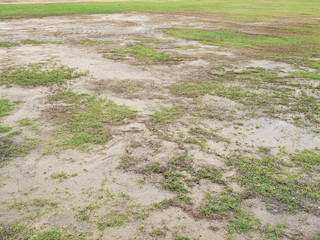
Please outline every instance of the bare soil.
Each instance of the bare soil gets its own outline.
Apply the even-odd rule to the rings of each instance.
[[[210,79],[210,72],[213,68],[223,65],[240,70],[252,67],[270,70],[280,68],[286,73],[294,71],[294,67],[288,64],[250,58],[235,50],[203,45],[197,42],[174,39],[163,34],[162,29],[173,27],[194,27],[206,29],[214,29],[230,23],[223,23],[211,16],[189,16],[178,14],[139,13],[134,12],[123,14],[68,16],[4,20],[0,22],[1,40],[18,42],[24,39],[31,39],[41,41],[62,41],[62,44],[21,45],[8,48],[0,48],[0,71],[12,65],[22,65],[50,61],[65,65],[84,72],[89,71],[88,75],[68,82],[63,88],[79,93],[98,94],[119,104],[124,104],[137,111],[140,116],[129,124],[112,128],[113,137],[101,151],[83,152],[79,150],[61,150],[58,155],[42,155],[45,147],[41,146],[33,150],[26,156],[13,159],[10,163],[0,169],[0,199],[3,203],[0,207],[0,222],[6,224],[16,221],[22,221],[33,227],[45,229],[64,229],[71,230],[75,227],[80,231],[91,232],[93,237],[104,239],[172,239],[176,231],[181,235],[201,239],[226,239],[226,221],[208,219],[199,214],[199,208],[206,191],[221,192],[225,186],[203,180],[191,188],[192,205],[185,208],[173,205],[167,208],[152,210],[146,218],[141,220],[133,219],[118,227],[109,227],[104,230],[97,230],[97,222],[105,220],[106,213],[110,211],[123,211],[131,204],[140,204],[141,208],[149,209],[156,203],[174,197],[174,193],[165,190],[160,186],[161,174],[145,174],[138,170],[157,161],[162,165],[184,152],[179,144],[148,129],[148,120],[151,114],[165,107],[170,107],[179,103],[186,106],[194,100],[173,95],[167,90],[169,86],[188,80],[199,79],[203,80]],[[202,151],[196,147],[188,152],[194,156],[196,167],[213,166],[225,169],[223,177],[236,192],[244,189],[231,179],[237,175],[235,169],[227,167],[225,162],[220,156],[227,154],[238,148],[244,149],[261,146],[277,148],[281,147],[290,153],[304,149],[310,149],[320,146],[320,135],[306,127],[299,127],[284,118],[279,119],[261,115],[257,117],[245,117],[249,110],[244,109],[240,103],[221,97],[205,95],[199,99],[202,103],[211,105],[222,116],[231,111],[243,122],[243,127],[237,128],[228,124],[228,120],[206,119],[198,120],[209,127],[223,129],[218,134],[229,139],[231,143],[209,141],[210,148],[215,150],[215,154]],[[49,141],[51,130],[55,128],[48,115],[60,114],[49,110],[53,108],[47,98],[58,89],[42,87],[25,88],[0,86],[0,95],[11,100],[23,102],[11,114],[3,118],[3,125],[16,126],[18,121],[25,118],[35,118],[40,131],[24,128],[23,136],[40,137],[43,142]],[[311,239],[320,228],[320,218],[312,213],[305,212],[294,214],[279,211],[278,213],[270,212],[263,201],[257,196],[253,196],[244,202],[244,208],[253,213],[265,224],[270,223],[273,227],[279,222],[289,224],[289,232],[299,233],[298,239]],[[115,59],[105,57],[111,50],[122,47],[136,39],[151,39],[174,40],[170,43],[148,44],[160,48],[167,53],[175,54],[181,57],[182,61],[163,63],[145,63],[133,58]],[[100,203],[99,196],[103,187],[116,196],[93,213],[90,221],[79,220],[78,212],[87,205]],[[38,210],[26,205],[23,209],[9,208],[10,204],[37,198],[50,199],[58,203],[58,208],[52,209],[42,208]],[[168,127],[168,133],[188,132],[190,123],[187,118],[183,118]],[[77,175],[60,182],[49,176],[59,172]],[[119,167],[124,156],[130,156],[135,165],[125,169]],[[88,45],[80,42],[87,39],[108,41],[106,44]],[[166,236],[156,236],[153,229],[166,227]],[[118,196],[123,193],[130,195],[130,201]],[[183,50],[188,44],[199,48]],[[24,1],[8,1],[0,3],[19,3]],[[50,2],[45,0],[29,2]],[[138,183],[143,179],[143,184]]]

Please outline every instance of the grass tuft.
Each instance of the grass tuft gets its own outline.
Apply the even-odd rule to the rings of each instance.
[[[102,145],[111,139],[112,135],[110,131],[110,126],[124,124],[127,120],[136,117],[136,112],[123,105],[118,105],[111,101],[107,101],[101,98],[84,94],[77,94],[70,91],[58,93],[50,98],[53,100],[62,102],[63,106],[66,104],[70,106],[63,108],[62,113],[55,116],[53,120],[56,120],[58,125],[60,125],[60,129],[55,131],[54,134],[61,141],[60,145],[67,148],[80,147],[85,147],[91,144],[95,144]],[[53,109],[54,114],[58,109]]]
[[[85,75],[84,73],[76,72],[75,69],[67,67],[62,65],[60,66],[56,65],[50,66],[45,66],[42,64],[32,64],[26,67],[12,67],[8,69],[1,72],[0,75],[0,85],[5,85],[9,87],[13,85],[16,85],[24,87],[35,86],[51,86],[55,84],[61,85],[70,79],[77,78]]]
[[[126,48],[116,50],[112,51],[115,56],[123,56],[128,55],[133,56],[139,59],[139,60],[148,61],[157,61],[161,62],[168,61],[178,61],[179,59],[178,57],[159,51],[158,51],[153,47],[146,46],[142,45],[133,45]]]

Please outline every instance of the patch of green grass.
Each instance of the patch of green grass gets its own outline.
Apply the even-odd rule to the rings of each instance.
[[[181,155],[172,159],[169,163],[170,167],[177,170],[180,169],[178,170],[192,171],[193,169],[193,164],[192,166],[193,161],[192,157],[191,157],[186,154],[182,154],[184,155]]]
[[[21,239],[26,240],[31,239],[31,238],[34,234],[34,230],[32,229],[27,227],[26,225],[17,223],[10,223],[12,224],[5,225],[1,224],[0,227],[0,239],[5,240],[10,240]]]
[[[23,201],[15,202],[9,205],[10,208],[13,208],[19,210],[23,210],[30,207],[37,208],[41,208],[46,207],[50,209],[57,208],[58,204],[59,203],[46,199],[42,199],[34,198],[36,199],[32,199],[25,201]]]
[[[209,31],[197,29],[183,28],[172,28],[165,31],[167,35],[178,38],[195,41],[199,41],[203,44],[220,46],[238,48],[252,48],[257,49],[258,47],[260,52],[266,52],[281,53],[285,50],[294,56],[300,55],[309,57],[314,56],[319,56],[320,52],[318,49],[320,42],[319,38],[320,36],[320,32],[316,27],[312,29],[312,33],[306,33],[303,35],[300,30],[297,34],[294,29],[292,32],[286,33],[283,29],[279,28],[280,33],[272,32],[269,34],[260,34],[250,33],[227,29],[220,29],[216,31]]]
[[[207,167],[199,169],[194,174],[196,178],[201,179],[207,179],[211,181],[211,182],[218,183],[223,183],[222,179],[222,173],[219,169],[212,167]]]
[[[297,77],[293,75],[281,77],[277,76],[275,72],[259,69],[251,69],[240,72],[228,71],[224,73],[216,73],[212,74],[213,79],[210,81],[193,82],[189,81],[184,83],[171,86],[170,91],[175,95],[185,97],[199,97],[208,94],[226,98],[235,101],[248,107],[262,110],[266,114],[270,117],[281,117],[281,114],[286,114],[290,113],[293,121],[297,124],[307,125],[308,123],[317,125],[320,121],[320,110],[319,105],[320,99],[318,95],[318,87],[306,82],[311,78],[316,79],[318,75],[309,73],[302,79],[296,79]],[[304,116],[304,122],[294,120],[295,115]],[[201,109],[194,108],[189,112],[196,116]],[[298,83],[298,81],[305,81],[305,84]],[[205,133],[200,135],[207,138]]]
[[[208,152],[210,151],[210,148],[207,143],[207,139],[204,137],[200,135],[198,135],[194,137],[187,137],[184,141],[184,143],[192,144],[193,145],[198,145],[201,151]]]
[[[202,96],[206,94],[210,94],[215,88],[216,90],[216,84],[213,82],[207,81],[204,81],[200,82],[187,82],[182,84],[174,85],[170,87],[170,91],[174,94],[181,96],[192,97],[197,97]]]
[[[94,210],[98,208],[98,206],[96,205],[88,204],[90,205],[86,206],[85,207],[81,209],[77,215],[77,218],[78,216],[80,220],[84,221],[88,221],[90,218],[93,211]]]
[[[203,30],[186,28],[187,29],[181,28],[171,28],[173,29],[166,30],[165,33],[170,36],[178,38],[195,41],[200,41],[205,44],[220,46],[233,47],[240,47],[244,48],[251,47],[259,47],[265,44],[275,44],[281,42],[281,39],[275,38],[270,36],[268,37],[257,34],[253,34],[242,32],[226,29],[220,29],[217,31],[207,31]]]
[[[269,224],[262,225],[259,219],[254,216],[255,215],[246,211],[241,208],[243,198],[245,197],[245,193],[234,193],[230,188],[214,196],[211,194],[207,193],[204,201],[201,206],[201,211],[206,217],[216,219],[220,219],[222,218],[228,220],[228,225],[226,229],[228,235],[228,239],[236,239],[233,234],[246,234],[254,232],[258,233],[262,239],[278,239],[286,235],[284,230],[287,225],[279,224],[272,228]]]
[[[22,119],[18,121],[19,125],[19,126],[23,127],[28,126],[32,126],[33,124],[33,119],[27,118],[23,118],[25,119]]]
[[[9,132],[14,128],[6,126],[1,126],[0,124],[0,133],[8,133],[7,135],[1,136],[0,137],[0,167],[2,166],[15,157],[20,156],[25,156],[30,150],[34,148],[38,145],[38,141],[35,139],[25,138],[24,142],[20,143],[17,143],[12,140],[12,137],[21,133],[21,131],[15,131]],[[14,108],[15,102],[11,102],[10,100],[6,99],[0,99],[0,118],[9,114]]]
[[[0,47],[5,47],[18,46],[21,44],[17,42],[0,42]]]
[[[99,230],[103,231],[105,228],[110,227],[116,227],[123,226],[124,224],[133,220],[137,221],[142,220],[143,220],[149,215],[149,211],[146,209],[141,207],[140,204],[132,204],[128,206],[127,206],[125,210],[123,211],[119,211],[113,210],[106,214],[105,219],[106,217],[106,220],[102,222],[98,222],[98,226]]]
[[[229,224],[227,228],[227,232],[230,234],[237,233],[239,234],[244,233],[253,232],[257,231],[259,226],[260,226],[260,222],[259,221],[254,215],[244,211],[237,210],[237,211],[234,217],[229,222]]]
[[[59,173],[52,174],[49,176],[53,179],[57,179],[60,183],[61,182],[72,177],[74,177],[78,175],[76,174],[71,174],[71,175],[64,173],[66,172],[61,172]]]
[[[0,124],[0,133],[6,133],[11,131],[12,129],[12,127],[5,126],[1,126]]]
[[[157,237],[155,238],[162,237],[160,238],[165,238],[166,234],[166,230],[165,232],[166,229],[160,228],[154,228],[152,231],[152,236]]]
[[[29,44],[36,45],[46,43],[43,41],[34,40],[30,39],[23,39],[25,40],[21,40],[21,44]]]
[[[11,100],[5,99],[0,99],[0,118],[4,116],[9,115],[7,114],[13,110],[13,108],[14,104],[9,101]]]
[[[87,236],[88,234],[83,233],[75,231],[71,233],[66,233],[55,230],[49,230],[45,231],[37,232],[35,228],[31,228],[26,226],[25,224],[15,223],[10,223],[12,224],[4,225],[0,224],[0,239],[3,240],[88,240]]]
[[[168,61],[175,61],[179,60],[179,58],[163,52],[157,50],[153,47],[141,45],[133,45],[126,48],[120,49],[119,49],[112,51],[114,55],[121,56],[130,55],[135,57],[139,59],[139,60],[148,61],[161,61],[159,62]]]
[[[142,173],[147,174],[153,173],[157,173],[161,172],[161,168],[160,163],[156,162],[154,163],[153,163],[149,165],[148,165],[142,169]]]
[[[181,105],[177,105],[170,108],[164,108],[160,111],[156,112],[150,116],[150,127],[152,128],[156,128],[158,124],[159,125],[164,125],[173,123],[176,120],[180,118],[186,114],[187,113],[187,109],[185,106]]]
[[[311,68],[317,70],[319,73],[320,69],[320,60],[314,60],[304,56],[297,56],[285,54],[275,53],[263,53],[265,54],[261,54],[260,57],[271,60],[285,62],[292,64],[296,67],[298,68],[305,67]]]
[[[1,6],[0,17],[4,18],[13,17],[18,17],[35,16],[39,17],[53,15],[84,14],[115,13],[120,12],[143,11],[161,11],[180,10],[188,12],[221,14],[224,16],[228,16],[249,21],[262,21],[266,19],[276,19],[280,17],[290,17],[296,20],[299,15],[306,18],[311,17],[317,17],[320,9],[318,0],[310,0],[306,2],[302,2],[299,0],[273,0],[270,2],[258,2],[254,0],[243,0],[240,5],[238,0],[225,1],[221,0],[205,0],[200,3],[196,0],[180,0],[176,1],[150,1],[130,2],[130,1],[118,3],[112,2],[68,3],[33,4],[9,4]]]
[[[189,191],[186,186],[185,181],[186,176],[184,174],[177,172],[172,171],[174,170],[168,170],[163,174],[164,178],[162,182],[161,183],[163,188],[169,191],[175,192],[183,194],[188,193]]]
[[[242,202],[242,195],[238,193],[234,193],[230,188],[226,191],[221,193],[217,196],[213,196],[210,194],[206,194],[206,199],[204,203],[202,205],[200,210],[206,217],[210,218],[214,218],[229,217],[231,213],[238,210],[239,209]]]
[[[308,203],[309,200],[314,201],[320,201],[320,192],[318,188],[319,177],[318,177],[311,173],[319,171],[319,154],[315,152],[305,151],[291,156],[292,161],[284,160],[282,156],[278,155],[274,156],[269,154],[264,154],[259,158],[236,156],[229,161],[229,164],[238,166],[238,170],[241,175],[239,178],[241,185],[245,186],[250,190],[257,193],[263,197],[277,201],[283,205],[287,211],[295,212],[299,209],[305,210],[307,211],[316,207]],[[308,171],[311,169],[315,169],[310,172]]]
[[[56,65],[51,66],[40,64],[32,64],[26,67],[12,67],[1,72],[0,75],[0,85],[5,85],[9,87],[13,85],[18,85],[23,87],[34,86],[51,86],[55,84],[61,85],[70,79],[77,78],[85,75],[84,73],[76,72],[75,69],[71,68],[61,65],[60,66]]]
[[[178,235],[174,236],[173,240],[192,240],[190,237],[181,235]]]
[[[154,206],[155,208],[162,209],[172,206],[176,206],[181,207],[185,206],[186,204],[190,204],[192,201],[191,197],[190,197],[185,194],[177,194],[175,197],[161,201],[160,203],[155,203]]]
[[[54,119],[60,127],[54,132],[54,136],[61,141],[59,145],[66,148],[79,147],[85,148],[92,144],[104,145],[112,136],[110,132],[110,126],[125,124],[128,119],[136,118],[136,112],[123,105],[118,105],[112,101],[108,101],[98,97],[85,94],[77,94],[70,91],[58,93],[50,98],[53,100],[68,104],[70,106],[63,109],[62,114],[58,114]]]
[[[300,71],[292,73],[293,78],[294,77],[306,79],[313,80],[320,80],[320,75],[317,73],[309,72]]]
[[[9,161],[16,157],[20,156],[24,156],[28,154],[30,150],[34,148],[38,145],[38,141],[34,139],[26,139],[24,143],[20,144],[16,143],[15,142],[11,140],[11,136],[9,135],[10,136],[0,137],[0,167],[7,163]]]

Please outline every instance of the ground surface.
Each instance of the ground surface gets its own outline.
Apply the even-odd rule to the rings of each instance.
[[[302,19],[298,24],[290,20],[266,22],[242,22],[210,15],[196,15],[177,13],[147,13],[133,12],[124,14],[64,16],[1,20],[0,25],[0,37],[3,47],[0,47],[1,116],[0,221],[2,228],[0,234],[3,239],[17,239],[39,235],[37,239],[47,239],[44,234],[56,239],[318,239],[320,226],[319,185],[320,146],[319,125],[320,121],[319,49],[318,34],[319,18]],[[297,41],[292,44],[272,45],[281,33]],[[314,36],[316,40],[310,40],[304,50],[299,48],[298,36]],[[222,36],[211,36],[211,32],[220,31]],[[38,78],[43,84],[29,80]],[[261,36],[265,37],[259,42],[255,42]],[[182,29],[194,29],[187,33]]]

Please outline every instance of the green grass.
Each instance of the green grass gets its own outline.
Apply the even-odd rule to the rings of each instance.
[[[167,190],[169,191],[176,192],[182,194],[188,193],[189,191],[186,186],[185,181],[184,181],[186,177],[184,174],[177,172],[176,172],[172,170],[168,170],[163,174],[164,178],[162,182],[162,187]]]
[[[217,196],[213,196],[210,194],[206,194],[206,198],[205,201],[200,208],[201,212],[207,217],[210,218],[216,218],[229,217],[231,213],[232,212],[237,210],[240,208],[242,201],[242,195],[238,193],[234,193],[231,189],[226,190],[228,191],[223,192]]]
[[[67,179],[73,177],[77,176],[77,174],[73,174],[69,175],[64,172],[60,172],[58,173],[52,174],[50,175],[51,179],[55,179],[59,181],[60,182],[62,182]]]
[[[205,95],[214,95],[232,100],[242,104],[248,107],[258,109],[262,109],[264,114],[270,117],[279,118],[283,114],[292,114],[292,121],[298,125],[320,124],[320,110],[319,105],[320,99],[318,95],[319,85],[317,86],[311,81],[316,81],[319,76],[317,73],[305,72],[300,71],[284,77],[279,77],[275,72],[259,69],[252,69],[240,72],[228,71],[221,73],[212,73],[212,81],[189,81],[179,84],[172,85],[169,89],[172,94],[183,97],[196,98]],[[208,133],[201,131],[193,134],[201,140],[199,137],[208,137]],[[191,114],[196,115],[199,109],[189,107]],[[218,134],[215,135],[216,140],[220,140]],[[221,140],[228,142],[228,139],[220,139]],[[299,115],[301,119],[294,118]],[[157,113],[160,117],[164,114]]]
[[[128,119],[136,118],[136,112],[123,105],[118,105],[112,101],[108,101],[98,97],[85,94],[77,94],[69,91],[59,93],[51,97],[52,100],[62,102],[62,104],[69,104],[70,107],[66,107],[61,114],[56,115],[53,119],[57,122],[59,129],[54,132],[55,137],[60,140],[60,145],[67,148],[78,147],[85,147],[93,144],[104,145],[107,141],[111,139],[112,135],[110,131],[111,126],[125,124]]]
[[[67,233],[54,230],[41,231],[37,232],[35,228],[31,228],[25,225],[26,224],[14,223],[10,223],[12,224],[5,225],[1,224],[0,227],[0,239],[3,240],[87,240],[86,234],[79,232],[75,231],[72,233]]]
[[[112,210],[105,215],[105,221],[98,222],[98,229],[102,231],[106,228],[111,227],[118,227],[122,226],[126,223],[132,221],[138,221],[143,220],[149,215],[149,211],[141,206],[140,204],[132,204],[128,206],[122,211],[120,211]]]
[[[282,224],[278,224],[274,227],[272,227],[268,224],[262,225],[259,219],[254,216],[255,215],[242,209],[242,202],[245,197],[246,193],[236,193],[232,191],[229,187],[227,190],[220,193],[213,195],[207,192],[205,199],[200,207],[200,211],[208,218],[219,220],[226,219],[229,225],[226,227],[228,239],[237,239],[238,234],[243,234],[258,233],[260,237],[259,239],[280,239],[286,235],[284,230],[288,227]]]
[[[76,72],[76,70],[62,65],[56,65],[50,66],[42,64],[33,64],[26,67],[12,67],[1,72],[0,75],[0,85],[5,85],[9,87],[13,85],[16,85],[24,87],[37,86],[51,86],[55,84],[61,85],[70,79],[77,78],[81,76],[86,75],[84,73]]]
[[[63,42],[49,41],[41,41],[29,39],[26,39],[22,40],[20,42],[16,42],[0,41],[0,47],[4,47],[19,46],[22,44],[26,44],[35,45],[51,43],[52,44],[60,44]]]
[[[173,123],[176,120],[180,118],[186,114],[187,113],[187,109],[185,106],[181,105],[177,105],[170,108],[164,108],[160,111],[156,112],[150,116],[150,127],[153,128],[157,128],[157,126],[159,126]]]
[[[27,44],[36,45],[46,43],[43,41],[41,41],[29,39],[23,39],[25,40],[21,40],[21,44]]]
[[[161,62],[166,61],[175,61],[179,60],[179,58],[175,56],[173,56],[157,50],[153,47],[141,45],[133,45],[126,48],[114,50],[112,52],[114,56],[123,56],[128,55],[133,56],[143,61],[157,61]]]
[[[38,141],[34,139],[25,138],[25,140],[21,143],[17,143],[12,140],[12,137],[21,133],[20,131],[15,131],[9,132],[14,128],[6,126],[1,126],[0,124],[0,133],[5,134],[0,136],[0,168],[15,157],[20,156],[25,156],[32,149],[38,145]],[[5,116],[9,114],[14,108],[16,102],[11,102],[10,100],[6,99],[0,99],[0,118]]]
[[[26,139],[25,142],[20,144],[16,143],[12,140],[10,135],[8,136],[0,137],[0,167],[4,165],[9,161],[16,157],[20,156],[24,156],[28,154],[30,150],[34,148],[39,144],[37,140],[31,139]]]
[[[179,0],[177,1],[151,1],[145,2],[141,1],[129,2],[89,3],[68,3],[46,4],[32,4],[2,5],[0,12],[0,17],[5,18],[16,16],[24,17],[29,16],[34,16],[41,17],[51,15],[86,14],[109,13],[136,11],[158,11],[181,10],[189,12],[204,13],[214,13],[240,18],[247,20],[256,21],[266,19],[273,19],[277,17],[290,17],[294,18],[298,15],[302,15],[305,17],[310,17],[317,16],[320,8],[318,0],[310,0],[306,2],[302,2],[299,0],[272,0],[270,2],[258,2],[254,0],[245,0],[240,2],[237,0],[223,1],[225,0],[205,0],[200,2],[195,0]]]
[[[26,240],[31,239],[31,238],[34,234],[34,230],[30,228],[29,229],[26,225],[17,223],[13,223],[6,225],[0,224],[0,239],[5,240],[10,240],[21,239]]]
[[[270,32],[270,34],[260,34],[248,33],[235,30],[225,29],[213,31],[209,31],[197,29],[183,28],[173,28],[165,31],[166,34],[173,37],[180,38],[188,40],[199,41],[204,44],[227,47],[238,48],[250,48],[258,50],[261,52],[268,52],[268,54],[274,53],[275,54],[286,52],[291,54],[291,56],[295,56],[320,57],[320,33],[319,28],[315,27],[310,30],[312,32],[303,33],[301,28],[293,29],[288,33],[285,28],[279,28],[280,33]],[[262,31],[266,29],[261,28]]]
[[[195,173],[195,177],[199,179],[207,179],[214,183],[223,183],[222,179],[222,172],[218,169],[214,167],[203,167],[205,168],[198,169]]]
[[[267,153],[261,153],[260,158],[237,156],[232,157],[229,161],[230,166],[231,165],[237,166],[240,174],[241,174],[239,178],[241,185],[245,186],[250,190],[269,200],[278,202],[279,209],[283,207],[286,211],[295,212],[301,210],[311,211],[316,207],[313,205],[307,202],[320,201],[320,193],[318,186],[319,177],[314,174],[320,170],[320,156],[318,152],[310,151],[303,151],[291,156],[291,161],[285,160],[283,155],[271,155]]]
[[[21,43],[13,42],[6,42],[8,41],[4,42],[0,41],[0,47],[4,47],[19,46],[20,44]]]
[[[13,110],[14,104],[7,99],[0,99],[0,118],[4,116],[9,115],[7,114]]]

